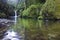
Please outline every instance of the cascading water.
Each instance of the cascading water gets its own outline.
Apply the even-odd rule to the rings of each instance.
[[[13,29],[9,29],[9,31],[8,29],[4,35],[4,38],[1,40],[20,40],[21,36],[19,36],[17,32],[16,33]],[[17,10],[14,10],[15,14],[14,16],[11,16],[11,18],[14,18],[14,26],[16,26],[17,22]]]
[[[16,23],[17,24],[17,18],[18,16],[17,16],[17,10],[14,10],[14,12],[15,13],[14,16],[11,16],[9,17],[10,19],[14,19],[8,22],[13,22],[14,24],[13,28],[10,27],[10,29],[7,30],[6,33],[4,33],[3,38],[2,40],[22,40],[23,39],[23,36],[21,36],[18,34],[18,32],[16,32],[14,29],[15,29],[15,27],[17,27]],[[12,6],[15,6],[15,9],[16,9],[17,5],[18,4],[19,0],[6,0],[7,1],[7,4],[12,5]],[[9,25],[8,25],[9,26]],[[20,33],[20,32],[19,32]]]
[[[17,19],[17,10],[13,11],[15,12],[15,17],[14,15],[15,19],[14,17],[14,22],[16,25]]]

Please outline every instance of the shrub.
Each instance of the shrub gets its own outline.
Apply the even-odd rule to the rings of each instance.
[[[42,18],[44,17],[42,15],[45,13],[50,14],[54,14],[55,10],[55,4],[54,0],[46,0],[45,4],[42,6],[41,10],[39,16],[40,14],[39,18],[43,17]]]
[[[37,4],[39,5],[34,5],[28,6],[30,7],[26,9],[22,12],[22,16],[33,17],[37,17],[39,14],[40,9],[41,5],[42,4]]]

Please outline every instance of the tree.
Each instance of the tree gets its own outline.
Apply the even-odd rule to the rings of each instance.
[[[22,16],[34,18],[37,18],[39,16],[40,8],[42,4],[39,4],[35,5],[28,6],[30,7],[26,9],[22,12]]]
[[[45,5],[44,3],[41,9],[40,14],[39,13],[40,17],[39,18],[43,17],[45,13],[46,14],[50,14],[54,15],[55,9],[55,1],[53,0],[46,0]]]

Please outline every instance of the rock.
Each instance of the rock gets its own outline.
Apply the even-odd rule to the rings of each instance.
[[[4,33],[8,30],[9,26],[13,25],[12,24],[12,20],[2,19],[0,19],[0,36],[4,35]]]

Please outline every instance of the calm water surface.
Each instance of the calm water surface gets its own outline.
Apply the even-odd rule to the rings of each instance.
[[[42,20],[28,19],[20,19],[22,18],[18,19],[17,23],[12,25],[10,28],[9,26],[9,28],[5,34],[3,38],[3,40],[6,40],[4,39],[8,40],[8,38],[11,38],[13,40],[60,40],[60,21],[54,21]],[[11,35],[12,32],[13,35]]]

